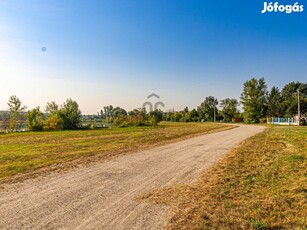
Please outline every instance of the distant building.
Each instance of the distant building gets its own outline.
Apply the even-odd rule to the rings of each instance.
[[[299,125],[299,121],[298,116],[294,116],[296,117],[288,118],[281,118],[277,117],[279,118],[274,117],[270,118],[267,118],[267,122],[268,124],[281,125],[297,125],[297,126]]]

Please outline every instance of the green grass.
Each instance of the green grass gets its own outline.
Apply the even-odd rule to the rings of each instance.
[[[109,158],[116,155],[148,148],[204,133],[230,128],[229,126],[217,124],[183,123],[163,123],[156,128],[148,127],[137,127],[108,129],[73,131],[45,132],[30,132],[18,133],[0,134],[0,182],[7,180],[16,175],[34,171],[41,168],[45,169],[52,165],[79,160],[77,164],[87,161]]]
[[[270,126],[266,131],[247,140],[234,150],[229,153],[222,161],[207,171],[193,185],[177,185],[173,187],[162,189],[148,196],[153,202],[170,205],[173,211],[167,226],[170,229],[307,229],[307,127],[292,127]]]

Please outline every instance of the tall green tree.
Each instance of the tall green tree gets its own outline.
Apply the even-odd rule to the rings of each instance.
[[[48,102],[45,109],[45,112],[50,116],[54,115],[54,114],[58,113],[59,109],[59,105],[54,101],[50,101],[52,102]]]
[[[127,111],[125,109],[118,107],[116,107],[112,109],[110,113],[110,115],[112,118],[116,118],[120,115],[127,115]]]
[[[8,103],[10,114],[10,118],[9,127],[10,131],[15,131],[17,127],[20,129],[22,116],[25,111],[26,107],[24,106],[22,106],[22,102],[21,101],[16,95],[12,95],[9,100]]]
[[[281,94],[278,88],[279,87],[272,87],[272,88],[269,94],[267,99],[268,105],[267,116],[272,117],[280,117],[283,115],[282,108],[282,99]]]
[[[231,122],[233,118],[238,117],[239,115],[239,111],[238,109],[239,103],[237,99],[225,98],[227,99],[221,100],[221,104],[220,102],[222,108],[220,112],[220,113],[226,122]]]
[[[52,102],[48,102],[46,106],[45,111],[47,115],[47,118],[45,122],[44,123],[44,129],[47,130],[60,130],[64,129],[64,122],[62,118],[63,117],[63,113],[61,117],[60,112],[60,106],[54,101],[50,101]]]
[[[218,113],[217,104],[218,106],[218,100],[212,96],[210,96],[205,98],[204,103],[203,101],[199,107],[198,105],[198,113],[201,119],[203,119],[206,121],[214,121],[214,114],[217,115]]]
[[[182,112],[177,111],[177,113],[176,111],[173,115],[173,121],[176,122],[183,122],[184,120],[184,116]]]
[[[112,113],[113,107],[114,106],[111,105],[103,107],[103,114],[105,119],[109,117],[112,117]]]
[[[189,114],[189,121],[196,122],[199,120],[199,115],[196,109],[192,109],[189,113],[188,116]]]
[[[184,118],[182,118],[184,122],[189,122],[190,121],[189,110],[187,106],[183,109],[182,113],[183,117]]]
[[[250,123],[258,123],[260,119],[266,116],[267,106],[267,86],[263,77],[259,79],[253,78],[252,79],[245,82],[244,85],[243,91],[241,95],[241,102],[243,106],[244,112],[243,111],[244,120],[245,122]]]
[[[300,93],[300,97],[301,111],[302,114],[307,113],[307,99],[306,101],[307,95],[307,83],[295,82],[291,82],[286,85],[283,88],[281,92],[282,96],[282,109],[283,113],[286,117],[290,117],[296,115],[298,112],[298,97],[297,93],[299,88]]]
[[[153,117],[154,116],[158,124],[161,120],[162,122],[163,117],[163,113],[160,109],[156,109],[156,110],[149,112],[148,115],[149,117]]]
[[[31,110],[27,112],[26,117],[26,126],[28,130],[33,131],[42,131],[43,129],[44,122],[43,117],[43,113],[41,112],[39,107],[36,108]]]
[[[63,123],[63,128],[67,130],[72,130],[77,129],[81,127],[82,117],[81,111],[79,110],[79,106],[77,102],[72,100],[73,99],[67,99],[63,106],[59,111],[58,114],[61,119],[62,119]]]

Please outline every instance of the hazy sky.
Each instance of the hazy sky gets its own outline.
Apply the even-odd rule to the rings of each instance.
[[[29,109],[38,106],[44,107],[46,102],[54,100],[60,104],[67,98],[72,98],[78,102],[83,113],[96,113],[105,105],[111,104],[121,106],[128,110],[141,106],[151,92],[157,93],[168,108],[182,109],[186,106],[193,108],[200,104],[206,96],[215,96],[221,99],[228,97],[239,98],[243,82],[253,77],[265,77],[269,87],[275,85],[281,87],[290,81],[307,81],[307,12],[289,14],[281,13],[261,14],[264,0],[199,0],[72,0],[44,0],[30,1],[0,0],[0,76],[1,80],[0,101],[0,110],[7,109],[7,102],[10,95],[17,95]],[[277,1],[286,4],[295,4],[292,0]],[[307,1],[300,0],[301,5],[305,3],[307,11]],[[41,48],[46,47],[45,53]]]

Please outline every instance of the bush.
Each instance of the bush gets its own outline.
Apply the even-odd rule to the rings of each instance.
[[[150,119],[150,124],[153,126],[157,126],[159,122],[158,118],[156,117],[158,116],[152,115]]]
[[[117,117],[113,120],[113,124],[117,126],[122,126],[123,123],[128,121],[128,117],[126,115],[120,114],[119,113],[118,117]]]
[[[232,118],[232,120],[233,123],[239,122],[243,122],[244,121],[242,117],[236,117]]]
[[[306,126],[307,124],[307,114],[306,114],[302,115],[302,116],[300,120],[301,125]]]
[[[128,121],[124,121],[118,126],[121,128],[127,127],[131,127],[133,125]]]
[[[63,125],[64,123],[62,119],[56,114],[55,114],[51,116],[45,121],[44,125],[44,129],[47,130],[61,130],[63,129]]]
[[[26,126],[28,130],[33,131],[42,131],[43,129],[43,113],[41,112],[39,107],[36,108],[32,110],[27,112],[26,117]]]
[[[267,122],[267,119],[265,118],[260,118],[259,120],[260,124],[261,122],[262,124]]]

